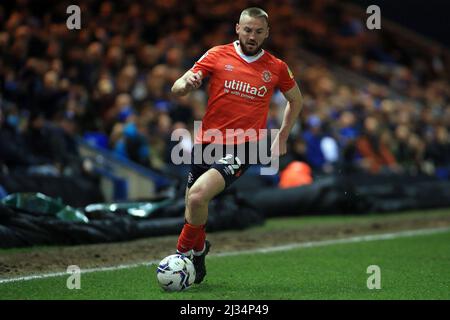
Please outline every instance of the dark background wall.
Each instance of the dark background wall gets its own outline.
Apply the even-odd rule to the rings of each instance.
[[[441,43],[450,49],[450,1],[442,0],[348,0],[348,2],[356,4],[366,8],[370,5],[377,5],[381,8],[382,22],[383,26],[383,17],[390,19],[425,36]]]

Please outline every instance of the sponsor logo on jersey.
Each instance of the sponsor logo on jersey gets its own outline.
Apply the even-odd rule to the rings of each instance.
[[[243,94],[261,97],[265,96],[268,90],[265,86],[257,87],[250,84],[242,81],[230,80],[225,80],[225,82],[224,86],[226,90],[224,91],[234,94],[238,93]]]

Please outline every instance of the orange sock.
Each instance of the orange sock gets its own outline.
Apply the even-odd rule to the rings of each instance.
[[[180,253],[187,253],[192,250],[197,243],[199,236],[202,231],[204,232],[203,227],[203,225],[192,225],[186,222],[184,226],[178,239],[177,247],[177,251]]]

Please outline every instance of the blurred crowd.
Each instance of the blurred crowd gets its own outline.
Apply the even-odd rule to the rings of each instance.
[[[30,171],[58,174],[82,170],[76,145],[76,137],[80,136],[88,142],[155,170],[171,169],[170,152],[175,142],[170,140],[173,129],[184,128],[193,131],[193,120],[200,120],[205,112],[207,100],[207,85],[185,97],[175,97],[169,93],[172,85],[210,47],[235,41],[235,24],[243,8],[255,5],[264,8],[270,16],[270,35],[265,49],[285,60],[293,71],[304,97],[304,108],[290,137],[288,159],[306,162],[317,173],[341,172],[359,170],[375,173],[423,173],[448,178],[450,167],[450,62],[448,53],[439,46],[429,47],[414,43],[388,31],[372,31],[365,28],[365,16],[342,7],[337,0],[288,1],[258,1],[236,0],[231,2],[207,0],[183,1],[168,0],[142,1],[129,0],[119,1],[76,0],[81,10],[81,30],[68,30],[66,26],[68,1],[42,1],[18,0],[13,3],[0,3],[0,166],[12,170],[27,167]],[[281,94],[276,93],[271,104],[268,123],[268,128],[279,128],[286,102]],[[331,70],[332,65],[344,66],[369,80],[354,86],[339,79]],[[323,58],[326,63],[307,61],[296,48],[303,48]],[[183,141],[183,148],[189,153],[191,141]]]

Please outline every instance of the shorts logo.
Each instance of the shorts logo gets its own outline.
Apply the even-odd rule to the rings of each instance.
[[[262,72],[262,80],[267,83],[268,82],[270,82],[272,78],[272,76],[270,72],[271,71],[266,70]]]
[[[190,185],[193,181],[193,174],[190,172],[189,171],[188,178],[188,182]]]
[[[235,160],[236,164],[231,164],[231,161],[230,161],[233,157],[233,155],[231,154],[227,154],[225,157],[219,160],[218,159],[218,163],[224,164],[228,165],[225,168],[225,172],[228,174],[234,175],[235,173],[235,171],[239,170],[242,164],[239,158],[235,156]]]
[[[226,154],[225,157],[224,157],[217,161],[219,162],[217,163],[226,164],[230,163],[231,158],[232,160],[233,155],[231,154]]]

